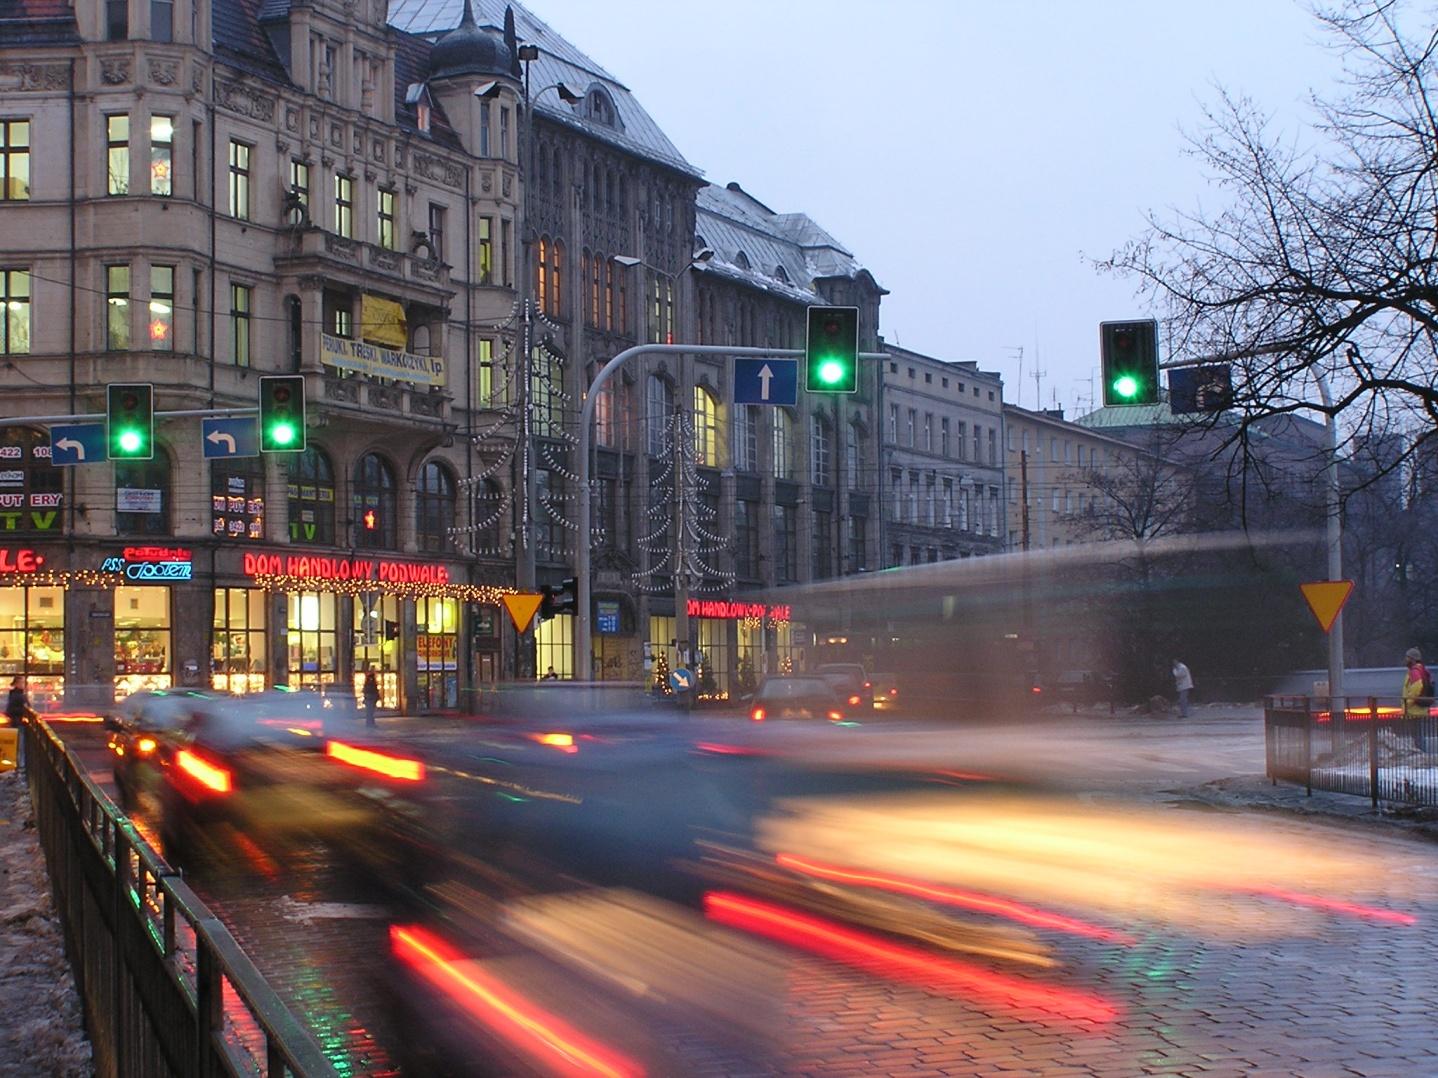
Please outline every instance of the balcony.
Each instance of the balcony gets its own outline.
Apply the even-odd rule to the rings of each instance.
[[[364,414],[382,413],[388,416],[404,417],[411,423],[429,426],[442,426],[449,422],[450,398],[442,387],[419,387],[401,383],[387,383],[363,377],[342,377],[328,368],[323,375],[321,404],[345,412]]]
[[[441,306],[451,294],[449,267],[441,262],[357,240],[348,239],[316,227],[292,230],[281,242],[275,261],[277,270],[299,274],[320,273],[333,280],[347,283],[356,288],[372,287],[377,278],[389,282],[392,289],[403,290],[428,303]]]

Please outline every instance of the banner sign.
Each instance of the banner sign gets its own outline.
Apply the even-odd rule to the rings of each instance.
[[[336,368],[375,377],[408,382],[421,385],[443,386],[446,382],[443,357],[419,355],[364,342],[321,333],[320,359],[323,364]]]
[[[687,613],[689,617],[696,617],[731,620],[743,620],[747,618],[766,618],[771,621],[788,621],[791,615],[791,606],[787,604],[766,607],[763,603],[744,603],[721,600],[706,600],[690,599],[687,604]]]
[[[449,572],[444,566],[391,560],[302,555],[283,555],[246,552],[243,559],[243,571],[247,576],[254,577],[262,575],[294,577],[319,581],[375,581],[385,583],[420,583],[442,585],[449,583]]]

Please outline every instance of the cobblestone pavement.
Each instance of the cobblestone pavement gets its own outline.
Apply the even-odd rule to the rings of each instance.
[[[1438,963],[1438,850],[1403,833],[1243,810],[1240,797],[1219,806],[1189,795],[1219,776],[1261,770],[1261,721],[1255,739],[1251,714],[1200,714],[1188,723],[1121,716],[1082,738],[1075,759],[1109,759],[1080,800],[1137,795],[1159,816],[1200,822],[1216,810],[1228,824],[1301,843],[1331,832],[1334,843],[1358,838],[1380,865],[1368,890],[1351,904],[1316,909],[1299,895],[1246,896],[1216,891],[1206,902],[1205,930],[1140,915],[1120,926],[1134,939],[1130,946],[1043,933],[1060,965],[1039,975],[994,967],[992,971],[1099,998],[1115,1008],[1113,1020],[1065,1019],[1007,999],[1003,989],[946,989],[933,978],[881,963],[862,970],[824,958],[784,950],[784,1020],[777,1044],[687,1073],[1102,1076],[1438,1076]],[[393,1074],[396,1037],[386,999],[385,921],[378,896],[314,848],[274,862],[258,851],[244,863],[198,876],[194,882],[283,996],[310,1025],[346,1074]],[[1321,881],[1296,880],[1295,892],[1320,892]]]

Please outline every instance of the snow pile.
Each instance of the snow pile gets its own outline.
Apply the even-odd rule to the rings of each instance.
[[[62,927],[51,903],[50,882],[33,821],[28,791],[19,770],[0,774],[0,1074],[76,1078],[92,1073],[91,1050],[83,1029],[80,1003],[65,956]]]
[[[1430,755],[1419,750],[1411,737],[1401,737],[1390,730],[1381,728],[1377,735],[1378,765],[1382,767],[1428,768],[1434,766],[1435,761]],[[1346,769],[1356,766],[1368,767],[1369,761],[1369,741],[1366,732],[1361,736],[1354,736],[1350,734],[1347,745],[1337,753],[1323,755],[1314,761],[1316,767]]]

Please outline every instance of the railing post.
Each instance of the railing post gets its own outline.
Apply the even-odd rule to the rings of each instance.
[[[1305,792],[1308,797],[1312,797],[1312,736],[1314,720],[1311,697],[1304,696],[1304,719],[1302,727],[1303,733],[1302,737],[1305,768]],[[1330,716],[1330,724],[1336,721],[1331,699],[1329,710]]]
[[[208,941],[197,930],[196,939],[196,1065],[193,1073],[200,1078],[208,1078],[214,1072],[211,1064],[214,1057],[214,1032],[223,1026],[223,993],[221,968]]]
[[[1376,810],[1379,806],[1379,775],[1378,752],[1379,745],[1378,730],[1378,714],[1376,698],[1370,696],[1368,700],[1369,716],[1369,734],[1368,738],[1369,752],[1369,776],[1372,807]]]

